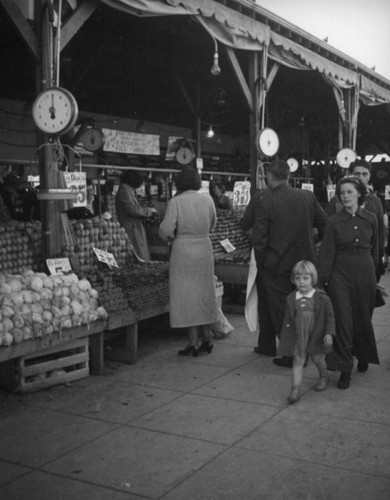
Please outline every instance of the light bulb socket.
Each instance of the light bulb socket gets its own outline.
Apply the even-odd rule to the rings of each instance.
[[[217,51],[214,53],[214,57],[213,64],[211,69],[211,73],[213,76],[217,76],[221,73],[221,69],[219,66],[219,55]]]

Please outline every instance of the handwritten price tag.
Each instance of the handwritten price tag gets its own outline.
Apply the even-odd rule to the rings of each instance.
[[[117,263],[113,254],[109,252],[93,247],[93,250],[96,256],[99,261],[104,263],[111,267],[119,267]]]
[[[236,206],[245,206],[249,204],[250,198],[250,193],[251,183],[248,181],[238,181],[234,183],[233,198],[233,205]]]
[[[69,259],[67,258],[59,258],[57,259],[48,259],[46,260],[47,266],[51,275],[59,275],[66,274],[72,271],[72,270]]]
[[[230,239],[224,239],[219,242],[226,252],[229,253],[234,252],[232,251],[236,250],[236,249],[229,240]]]
[[[64,177],[68,188],[73,190],[78,193],[76,202],[73,202],[73,207],[79,207],[87,205],[87,195],[86,176],[86,172],[64,172]]]

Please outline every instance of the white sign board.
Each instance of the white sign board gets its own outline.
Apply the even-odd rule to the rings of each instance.
[[[113,254],[109,252],[93,247],[93,250],[96,256],[99,261],[104,263],[111,267],[111,266],[118,267],[119,267],[117,263]]]
[[[311,183],[302,183],[301,189],[309,190],[310,191],[314,192],[314,185]]]
[[[210,194],[209,186],[211,181],[203,180],[201,182],[201,187],[198,192],[202,194]]]
[[[103,128],[102,130],[105,139],[103,149],[104,151],[129,154],[150,155],[154,155],[158,156],[160,153],[160,135],[144,134]]]
[[[79,207],[87,205],[87,195],[86,176],[86,172],[80,172],[74,171],[76,172],[64,172],[64,176],[66,184],[68,189],[76,190],[78,194],[77,197],[77,201],[73,202],[73,207]]]
[[[336,185],[332,184],[330,184],[326,186],[327,192],[327,201],[329,202],[335,195]]]
[[[248,181],[238,181],[234,183],[233,196],[233,206],[245,206],[249,204],[251,196],[250,195],[251,183]]]
[[[224,239],[219,242],[226,252],[229,253],[230,253],[237,249],[236,248],[230,241],[229,239]]]
[[[385,200],[390,200],[390,185],[385,185],[385,197],[384,195]]]
[[[60,275],[68,273],[72,271],[72,269],[70,263],[69,258],[58,258],[56,259],[48,259],[46,260],[47,266],[51,275]]]

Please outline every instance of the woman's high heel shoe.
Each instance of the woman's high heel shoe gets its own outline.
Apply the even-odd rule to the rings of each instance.
[[[183,349],[178,351],[178,354],[183,356],[187,356],[191,354],[192,354],[193,357],[198,357],[199,353],[199,349],[198,346],[194,345],[188,345]]]
[[[213,349],[213,343],[210,341],[206,341],[208,342],[202,342],[202,344],[200,346],[199,350],[204,352],[211,353]]]

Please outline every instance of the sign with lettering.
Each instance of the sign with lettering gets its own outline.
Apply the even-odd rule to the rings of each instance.
[[[51,275],[59,275],[66,274],[72,271],[72,269],[70,263],[69,258],[58,258],[56,259],[48,259],[46,260],[47,266]]]
[[[119,153],[145,155],[154,155],[158,156],[160,153],[160,136],[152,134],[144,134],[103,128],[102,130],[105,139],[103,149],[105,151]]]
[[[111,267],[113,266],[115,267],[119,267],[117,263],[113,254],[109,252],[93,247],[93,250],[96,256],[99,261],[104,263]]]
[[[87,205],[87,195],[86,176],[86,172],[80,172],[74,171],[76,172],[64,172],[64,176],[66,184],[68,189],[73,189],[71,190],[77,191],[77,200],[73,203],[73,207],[79,207]]]
[[[248,205],[251,197],[250,195],[251,183],[248,181],[236,181],[234,185],[233,194],[233,206],[244,206]]]
[[[314,185],[311,183],[302,183],[301,189],[304,189],[314,192]]]
[[[219,242],[226,252],[229,253],[230,253],[237,249],[236,248],[230,241],[229,239],[224,239]]]

